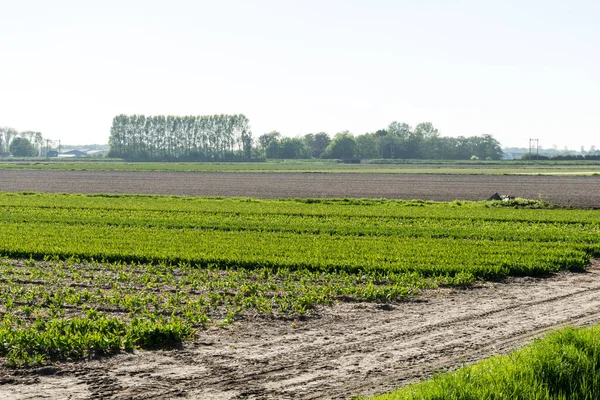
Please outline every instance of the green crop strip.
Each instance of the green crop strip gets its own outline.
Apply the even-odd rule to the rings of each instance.
[[[452,399],[460,400],[479,399],[484,400],[488,399],[505,400],[519,399],[528,400],[581,399],[596,399],[600,390],[600,327],[583,329],[565,328],[550,334],[545,338],[507,356],[497,356],[447,374],[441,374],[428,381],[411,385],[392,393],[374,397],[373,400],[415,400]]]
[[[57,260],[39,261],[3,260],[0,264],[0,357],[4,357],[6,364],[16,366],[40,364],[55,360],[87,358],[135,348],[172,345],[192,336],[194,332],[210,324],[225,324],[247,316],[294,318],[311,314],[316,305],[332,303],[337,300],[387,301],[414,295],[418,289],[435,285],[434,280],[425,280],[417,274],[373,273],[360,274],[313,272],[305,270],[293,271],[284,268],[240,269],[197,268],[188,264],[172,265],[161,264],[151,265],[106,264]]]
[[[68,161],[43,159],[34,160],[24,159],[12,161],[2,160],[0,170],[56,170],[79,171],[120,171],[153,172],[213,172],[322,173],[387,174],[461,174],[494,175],[526,174],[531,175],[541,174],[554,175],[597,175],[600,162],[593,160],[571,161],[531,161],[513,160],[491,161],[456,161],[410,160],[403,161],[395,160],[373,160],[367,164],[345,164],[329,160],[283,160],[264,162],[159,162],[125,162],[115,159],[73,159]]]
[[[561,270],[583,270],[600,251],[600,214],[593,211],[562,209],[532,201],[470,203],[466,202],[440,203],[408,201],[329,199],[268,200],[150,196],[17,194],[0,192],[0,255],[7,258],[0,264],[0,355],[8,365],[42,364],[56,359],[78,359],[142,347],[171,345],[194,335],[207,325],[225,323],[245,317],[297,318],[315,312],[315,307],[339,301],[392,301],[415,295],[421,288],[468,283],[478,279],[498,279],[511,275],[539,275]]]

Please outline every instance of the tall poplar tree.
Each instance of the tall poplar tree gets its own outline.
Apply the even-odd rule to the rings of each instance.
[[[241,114],[236,115],[186,116],[169,116],[119,115],[114,118],[109,141],[111,151],[109,156],[134,160],[152,160],[173,161],[177,160],[200,161],[221,161],[250,159],[252,152],[252,136],[247,118]]]

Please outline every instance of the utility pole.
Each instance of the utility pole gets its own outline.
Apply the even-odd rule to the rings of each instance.
[[[532,142],[535,142],[536,144],[536,160],[540,159],[539,158],[539,139],[537,138],[530,138],[529,141],[529,158],[531,161],[532,149]]]

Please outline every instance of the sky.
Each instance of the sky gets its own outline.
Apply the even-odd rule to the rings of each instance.
[[[67,144],[107,143],[113,117],[120,114],[173,115],[245,114],[249,118],[254,138],[274,129],[289,137],[325,131],[332,135],[345,129],[357,135],[387,127],[393,120],[413,125],[431,121],[443,136],[492,134],[505,147],[528,147],[530,138],[538,138],[541,148],[599,146],[600,92],[600,1],[509,0],[497,1],[479,0],[187,0],[100,0],[0,0],[0,126],[39,131],[46,137]]]

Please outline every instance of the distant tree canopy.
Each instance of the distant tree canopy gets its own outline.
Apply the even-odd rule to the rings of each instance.
[[[13,128],[7,127],[0,127],[0,156],[7,156],[11,154],[16,157],[33,157],[40,156],[43,144],[43,138],[41,132],[27,131],[20,132]],[[16,140],[16,143],[13,145]]]
[[[337,134],[330,143],[320,157],[325,158],[350,159],[355,158],[357,144],[355,139],[353,135],[346,131]]]
[[[187,116],[165,116],[119,115],[113,119],[109,141],[110,148],[109,157],[113,157],[139,161],[222,161],[251,159],[251,154],[252,139],[248,119],[242,114],[235,115]]]
[[[392,122],[387,128],[356,136],[347,131],[341,132],[331,138],[326,132],[312,133],[296,138],[284,137],[277,131],[265,133],[253,141],[248,120],[244,115],[188,116],[164,116],[120,115],[114,118],[109,141],[110,148],[109,157],[120,158],[136,161],[226,161],[257,159],[300,159],[313,158],[336,159],[399,159],[498,160],[504,156],[499,142],[490,135],[463,137],[442,137],[432,123],[424,122],[412,127],[406,123]]]
[[[523,160],[541,160],[564,161],[572,161],[595,160],[600,160],[600,154],[559,154],[550,156],[541,154],[531,154],[527,153],[522,155],[521,158]]]
[[[38,151],[32,143],[26,138],[20,137],[15,137],[11,142],[9,146],[9,151],[13,156],[18,157],[33,157],[39,155]]]
[[[283,137],[276,131],[259,136],[257,154],[265,158],[280,159],[288,159],[312,157],[316,158],[345,159],[359,158],[364,159],[445,159],[452,160],[485,159],[496,160],[501,159],[503,155],[500,143],[490,135],[486,135],[466,137],[441,137],[437,129],[429,122],[421,123],[413,128],[406,123],[392,122],[386,129],[382,129],[375,132],[354,136],[347,131],[339,133],[331,139],[327,133],[307,134],[302,137],[292,139]]]
[[[305,135],[303,139],[306,144],[310,150],[311,156],[315,158],[319,158],[324,152],[331,142],[331,139],[328,134],[324,132],[313,134],[309,134]]]

